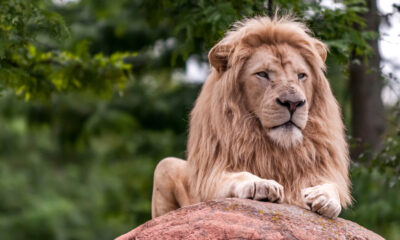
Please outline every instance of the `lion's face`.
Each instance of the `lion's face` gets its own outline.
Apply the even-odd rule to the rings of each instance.
[[[295,146],[301,142],[303,138],[303,130],[307,124],[308,116],[308,108],[312,93],[312,76],[310,68],[298,50],[286,44],[272,46],[268,45],[263,45],[255,50],[251,56],[247,61],[240,75],[240,81],[243,85],[249,111],[255,114],[259,119],[263,127],[272,141],[285,148]]]

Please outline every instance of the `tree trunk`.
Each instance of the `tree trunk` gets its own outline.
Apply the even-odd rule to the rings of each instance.
[[[364,57],[353,54],[349,67],[350,81],[350,89],[352,97],[352,133],[353,137],[360,140],[360,143],[352,152],[353,159],[356,159],[363,150],[370,149],[374,152],[378,152],[382,145],[382,139],[385,128],[385,124],[384,109],[381,97],[381,92],[383,84],[380,71],[380,58],[378,46],[378,39],[369,41],[373,53],[366,62]],[[364,16],[366,26],[365,30],[378,32],[380,20],[377,12],[376,0],[367,0],[369,11]]]

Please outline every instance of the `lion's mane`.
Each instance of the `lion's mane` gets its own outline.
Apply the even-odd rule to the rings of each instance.
[[[235,24],[222,40],[210,51],[209,57],[212,67],[211,72],[205,83],[190,115],[190,126],[187,150],[187,156],[191,174],[190,182],[191,188],[199,197],[201,201],[208,200],[215,191],[215,182],[223,171],[247,171],[265,179],[274,179],[285,188],[285,202],[291,204],[302,205],[300,190],[304,188],[327,182],[333,182],[337,184],[341,203],[344,208],[352,201],[348,188],[350,183],[348,176],[349,157],[340,110],[324,74],[327,50],[324,44],[318,40],[310,36],[311,32],[305,25],[286,16],[278,18],[261,17],[244,20]],[[241,70],[254,48],[262,44],[280,44],[285,43],[298,49],[313,71],[313,89],[307,124],[303,132],[303,142],[294,148],[286,149],[274,143],[269,139],[258,120],[250,114],[245,105],[245,96],[238,79]]]

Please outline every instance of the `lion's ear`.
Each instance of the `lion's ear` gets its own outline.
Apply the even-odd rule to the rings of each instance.
[[[316,49],[319,55],[324,62],[326,61],[328,48],[327,47],[325,44],[318,40],[315,40],[314,45],[314,46]]]
[[[230,54],[232,49],[232,45],[219,43],[213,47],[210,51],[208,56],[210,64],[219,72],[223,72],[227,69],[229,53]]]

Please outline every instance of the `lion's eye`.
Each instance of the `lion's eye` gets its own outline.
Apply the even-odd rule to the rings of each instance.
[[[261,78],[263,78],[269,80],[269,76],[268,73],[263,71],[264,72],[260,72],[256,73],[257,76]]]
[[[305,80],[305,79],[307,75],[304,73],[301,73],[297,74],[298,78],[300,81]]]

